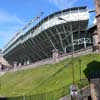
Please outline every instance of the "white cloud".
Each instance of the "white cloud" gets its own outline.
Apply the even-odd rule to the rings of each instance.
[[[76,2],[79,2],[79,0],[49,0],[49,2],[54,4],[60,9],[69,8],[73,6]]]

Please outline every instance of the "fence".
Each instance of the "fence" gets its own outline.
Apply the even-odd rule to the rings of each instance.
[[[12,97],[0,98],[2,100],[60,100],[61,97],[65,96],[69,93],[69,89],[68,88],[66,88],[70,86],[67,86],[63,87],[60,89],[56,89],[56,90],[44,93],[42,93],[34,95],[27,96],[23,95],[23,96]]]
[[[39,91],[39,94],[33,94],[35,95],[30,94],[28,97],[28,95],[24,95],[20,96],[12,97],[0,98],[2,100],[71,100],[71,96],[69,95],[68,97],[68,94],[70,94],[70,88],[69,90],[70,85],[71,84],[67,85],[59,89],[56,89],[52,91],[48,92],[48,91],[44,93],[41,91]],[[87,98],[89,94],[88,90],[89,92],[89,87],[85,87],[87,88],[81,89],[81,92],[79,89],[78,94],[79,94],[78,97],[79,98],[81,95],[80,93],[82,93],[82,96],[83,98]],[[82,99],[84,100],[89,100],[87,99]],[[82,100],[80,99],[78,99],[78,100]],[[75,83],[77,83],[76,81]]]

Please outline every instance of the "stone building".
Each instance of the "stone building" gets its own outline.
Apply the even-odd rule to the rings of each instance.
[[[0,50],[0,70],[4,70],[11,67],[11,65],[4,59],[1,48]]]

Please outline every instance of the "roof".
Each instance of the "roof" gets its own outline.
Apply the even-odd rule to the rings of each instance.
[[[30,29],[24,34],[25,35],[29,33],[27,32],[29,32],[36,29],[38,27],[42,25],[40,24],[42,24],[48,20],[48,17],[50,19],[56,15],[58,15],[62,13],[76,10],[84,10],[82,9],[86,10],[85,9],[87,10],[87,6],[84,6],[80,7],[74,7],[65,9],[51,14],[42,19],[42,20]],[[22,36],[19,37],[23,37],[23,35]]]
[[[29,33],[27,32],[34,30],[38,27],[42,25],[40,24],[42,24],[48,20],[48,17],[50,19],[56,15],[58,15],[62,13],[76,10],[80,10],[87,9],[87,7],[85,6],[81,6],[83,7],[75,7],[69,8],[56,12],[49,15],[44,18],[38,23],[26,32],[24,35],[27,34]],[[20,36],[21,38],[23,35]]]
[[[32,28],[35,28],[39,26],[43,23],[48,20],[48,17],[50,19],[55,15],[61,14],[63,12],[67,12],[77,10],[87,9],[87,7],[85,6],[81,7],[75,7],[66,9],[53,13],[48,16],[47,16],[43,19],[34,27]]]

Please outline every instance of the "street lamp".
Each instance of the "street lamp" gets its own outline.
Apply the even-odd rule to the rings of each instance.
[[[83,60],[79,59],[79,63],[80,75],[80,83],[82,78],[81,75],[81,65],[82,61]]]

